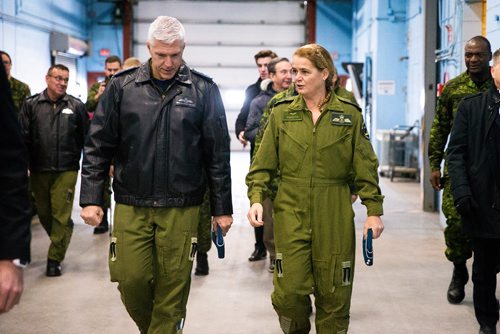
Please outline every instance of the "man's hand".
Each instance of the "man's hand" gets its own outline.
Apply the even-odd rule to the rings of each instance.
[[[432,186],[435,190],[440,191],[442,188],[443,190],[444,185],[441,184],[441,173],[438,169],[438,171],[433,171],[431,172],[430,181]]]
[[[238,136],[238,139],[243,146],[244,148],[248,143],[244,136],[244,131],[241,131]]]
[[[0,260],[0,314],[7,312],[12,309],[15,305],[19,303],[23,289],[23,273],[22,269],[14,265],[11,260]]]
[[[458,199],[455,206],[458,213],[464,218],[469,217],[473,217],[474,213],[478,208],[478,205],[471,196],[465,196]]]
[[[263,226],[264,222],[262,218],[263,216],[263,207],[261,203],[254,203],[249,210],[247,214],[247,217],[250,223],[253,227],[258,227]]]
[[[229,230],[233,222],[233,219],[231,215],[223,215],[221,216],[215,216],[213,217],[212,226],[212,230],[216,232],[216,225],[220,226],[222,230],[223,236],[225,236]]]
[[[98,90],[98,91],[94,97],[94,98],[97,103],[99,99],[102,94],[103,94],[106,87],[106,83],[104,80],[100,85],[100,86]]]
[[[80,215],[86,224],[93,226],[98,226],[101,222],[103,218],[104,214],[104,213],[101,207],[99,206],[90,205],[83,208]]]
[[[368,216],[365,222],[364,226],[363,235],[366,236],[369,228],[370,229],[371,227],[373,234],[373,239],[377,239],[381,234],[384,229],[384,226],[379,216]]]

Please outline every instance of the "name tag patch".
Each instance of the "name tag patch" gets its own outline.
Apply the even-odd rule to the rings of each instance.
[[[341,113],[336,112],[332,112],[331,115],[331,124],[335,125],[346,126],[352,126],[352,115]]]
[[[303,116],[301,112],[293,111],[291,112],[287,112],[283,114],[283,120],[284,122],[291,121],[301,121]]]

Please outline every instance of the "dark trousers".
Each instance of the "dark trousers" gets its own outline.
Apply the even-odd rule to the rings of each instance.
[[[497,270],[500,260],[500,239],[496,239],[474,238],[473,245],[474,258],[472,274],[473,288],[473,299],[476,318],[481,326],[495,327],[499,319],[498,304],[496,297],[497,274]]]

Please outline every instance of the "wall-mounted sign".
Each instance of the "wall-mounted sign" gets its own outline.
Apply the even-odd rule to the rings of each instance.
[[[99,51],[99,55],[103,57],[108,57],[110,53],[110,50],[107,48],[101,48]]]
[[[396,85],[394,80],[388,80],[382,81],[384,80],[379,80],[377,83],[377,91],[378,95],[395,95]]]

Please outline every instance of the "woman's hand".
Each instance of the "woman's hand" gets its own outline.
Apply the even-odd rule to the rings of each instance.
[[[261,203],[254,203],[249,210],[247,214],[247,217],[250,223],[253,227],[258,227],[263,226],[264,223],[262,219],[263,213],[263,207]]]

